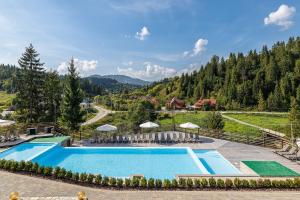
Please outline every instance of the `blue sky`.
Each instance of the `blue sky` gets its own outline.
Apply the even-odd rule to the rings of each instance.
[[[148,80],[155,80],[196,69],[207,62],[212,55],[217,55],[227,57],[230,52],[247,52],[251,49],[260,49],[262,45],[271,45],[275,42],[286,40],[291,36],[300,36],[299,22],[300,18],[300,1],[254,0],[229,0],[225,1],[217,0],[124,0],[71,0],[0,0],[0,63],[11,64],[16,64],[25,47],[32,43],[38,51],[47,68],[56,69],[61,73],[65,73],[68,60],[73,56],[76,60],[78,68],[82,76],[93,74],[124,74]]]

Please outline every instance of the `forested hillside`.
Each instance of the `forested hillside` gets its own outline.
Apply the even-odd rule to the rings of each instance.
[[[255,49],[246,54],[240,53],[232,53],[225,59],[214,55],[209,62],[198,71],[188,74],[184,74],[180,77],[171,78],[142,89],[146,94],[156,96],[162,102],[169,98],[176,96],[191,103],[200,98],[217,98],[219,106],[223,106],[228,109],[251,108],[262,110],[287,110],[290,105],[290,99],[293,95],[300,103],[300,37],[295,38],[291,38],[286,42],[278,42],[270,48],[264,45],[258,53]]]

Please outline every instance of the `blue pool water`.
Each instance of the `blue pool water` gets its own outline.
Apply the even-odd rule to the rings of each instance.
[[[29,160],[40,153],[50,148],[54,145],[53,143],[49,144],[50,143],[38,143],[34,144],[28,143],[23,143],[7,150],[1,153],[0,154],[0,159],[4,159],[8,160],[12,159],[18,161],[25,160],[25,161]]]
[[[54,144],[34,143],[25,143],[0,153],[0,159],[31,160],[45,166],[50,166],[54,167],[59,166],[75,172],[82,172],[100,174],[107,176],[120,177],[128,177],[134,174],[142,174],[147,178],[158,178],[163,179],[167,178],[171,179],[180,174],[205,174],[232,175],[240,173],[234,166],[215,150],[192,150],[189,148],[180,147],[174,148],[163,148],[123,147],[101,147],[97,148],[91,147],[63,147]]]
[[[206,168],[208,170],[210,174],[223,175],[234,175],[241,174],[241,172],[236,168],[217,151],[215,150],[193,150],[201,162]]]

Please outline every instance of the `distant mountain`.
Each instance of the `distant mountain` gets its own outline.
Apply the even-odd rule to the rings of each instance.
[[[136,89],[142,87],[142,85],[132,84],[128,83],[124,83],[115,79],[111,78],[109,78],[108,76],[94,75],[93,75],[88,77],[82,78],[83,82],[84,82],[88,81],[90,84],[99,86],[108,91],[118,92],[124,90],[124,89],[129,90]]]
[[[150,82],[136,78],[128,77],[130,76],[120,75],[105,75],[101,77],[108,78],[118,81],[119,83],[135,85],[142,86],[149,84]]]

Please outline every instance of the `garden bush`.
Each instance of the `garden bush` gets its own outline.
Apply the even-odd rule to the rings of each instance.
[[[116,184],[118,188],[122,188],[123,186],[123,182],[124,182],[122,178],[118,178],[117,181],[117,183]]]
[[[91,184],[95,183],[94,182],[95,175],[90,173],[87,175],[87,183]]]
[[[294,186],[293,181],[290,179],[286,179],[286,187],[289,188],[293,188]]]
[[[181,188],[185,188],[186,186],[186,179],[182,178],[180,178],[178,182],[178,186]]]
[[[27,161],[26,163],[25,161],[25,166],[24,170],[28,172],[30,172],[32,168],[33,163],[31,161]]]
[[[208,183],[207,179],[203,178],[201,180],[201,187],[203,188],[207,188],[208,187]]]
[[[210,189],[211,188],[215,188],[216,186],[216,180],[215,179],[211,177],[211,178],[208,179]]]
[[[87,174],[85,173],[80,173],[79,180],[79,181],[83,183],[86,182],[87,178]]]
[[[109,182],[109,177],[105,176],[104,176],[102,180],[102,186],[108,186]]]
[[[25,165],[26,165],[24,160],[22,160],[21,162],[20,160],[19,169],[19,170],[24,171],[25,169]]]
[[[4,159],[0,159],[0,169],[3,169],[4,167],[4,165],[6,161]]]
[[[80,175],[79,174],[78,172],[74,173],[73,172],[72,179],[73,181],[78,182],[79,180]]]
[[[45,176],[45,170],[44,172],[45,167],[43,166],[39,166],[38,171],[37,169],[37,174],[39,174]]]
[[[263,187],[266,188],[271,188],[272,185],[270,180],[268,179],[264,179],[263,182]]]
[[[252,188],[257,188],[257,181],[252,179],[250,180],[249,181],[249,187]]]
[[[10,170],[13,171],[17,171],[18,169],[18,165],[20,164],[16,161],[12,161],[10,166]]]
[[[177,188],[178,186],[178,181],[175,179],[173,179],[171,183],[172,187],[173,188]]]
[[[102,176],[99,174],[97,175],[96,175],[95,179],[95,183],[98,185],[100,185],[102,180]]]
[[[244,179],[242,180],[241,181],[241,187],[244,188],[249,188],[250,185],[248,180]]]
[[[300,188],[300,178],[294,178],[294,179],[293,183],[294,181],[293,186],[296,188]]]
[[[136,177],[133,177],[131,181],[131,185],[133,188],[137,188],[139,185],[139,181],[140,179]]]
[[[64,179],[66,174],[66,169],[65,168],[61,168],[59,172],[57,177],[60,179]]]
[[[148,181],[148,188],[154,188],[155,186],[155,180],[152,178],[151,177]]]
[[[139,186],[143,188],[147,188],[147,179],[144,177],[140,179],[140,185]]]
[[[51,176],[53,172],[53,168],[51,167],[42,167],[43,166],[39,167],[40,171],[41,169],[43,174],[45,176]]]
[[[116,178],[112,177],[110,177],[109,181],[109,185],[113,187],[114,186],[116,186]]]
[[[39,164],[37,163],[33,163],[31,171],[37,173],[39,166]]]
[[[241,180],[239,178],[235,178],[234,180],[234,184],[235,188],[241,188],[242,184]]]
[[[61,168],[59,167],[55,167],[54,171],[53,172],[53,176],[54,178],[58,178],[58,174],[59,174]]]
[[[264,187],[264,183],[263,179],[258,179],[257,182],[257,188],[263,188]]]
[[[201,188],[201,180],[199,179],[194,179],[194,184],[195,188]]]
[[[220,188],[225,188],[225,184],[224,180],[220,179],[217,179],[217,183],[216,183],[218,188],[219,188],[222,189]]]
[[[4,169],[6,170],[10,170],[10,166],[12,161],[11,160],[7,160],[4,164]]]
[[[124,184],[126,188],[130,187],[131,183],[131,180],[127,178],[126,177],[125,182]]]
[[[187,189],[188,188],[190,189],[193,188],[193,180],[190,178],[188,178],[186,182]]]
[[[162,181],[160,179],[156,179],[155,182],[155,188],[157,188],[157,189],[162,187]]]
[[[225,182],[225,188],[228,189],[232,188],[233,186],[233,181],[230,179],[226,179]]]
[[[171,186],[171,181],[168,179],[164,179],[163,184],[163,188],[167,189],[171,188],[172,184]]]
[[[73,175],[72,171],[68,170],[66,173],[65,177],[67,180],[71,180],[72,179],[72,175]]]

